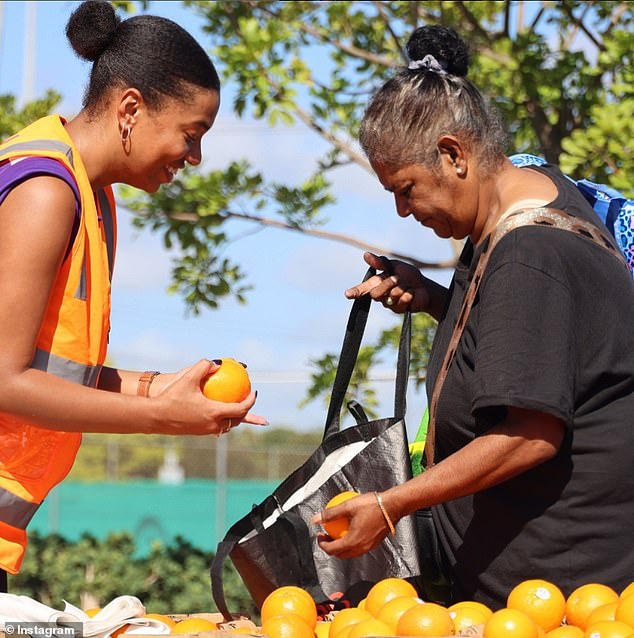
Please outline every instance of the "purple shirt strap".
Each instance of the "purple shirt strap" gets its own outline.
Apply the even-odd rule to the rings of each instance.
[[[0,206],[13,188],[32,177],[46,175],[60,178],[70,186],[74,194],[76,202],[74,219],[65,259],[69,253],[79,228],[81,209],[81,199],[75,179],[67,168],[59,161],[49,158],[33,156],[29,156],[15,160],[10,160],[0,164]]]

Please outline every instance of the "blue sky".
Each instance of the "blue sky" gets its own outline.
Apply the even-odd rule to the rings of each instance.
[[[132,229],[128,212],[120,209],[118,254],[113,285],[113,313],[109,355],[114,364],[122,368],[174,370],[189,365],[202,357],[234,357],[248,363],[253,385],[260,392],[254,411],[265,416],[273,426],[290,426],[303,430],[322,427],[326,408],[316,401],[301,409],[297,406],[305,394],[310,370],[309,361],[329,352],[339,352],[350,305],[342,292],[361,279],[366,269],[359,249],[272,228],[251,234],[253,226],[236,222],[227,227],[230,236],[237,238],[227,249],[227,256],[241,264],[253,288],[246,305],[225,301],[217,311],[205,311],[198,317],[188,316],[183,300],[167,293],[171,261],[158,236]],[[78,2],[3,2],[0,42],[0,92],[39,97],[49,87],[64,95],[58,111],[69,118],[78,111],[90,66],[75,57],[64,34],[65,23]],[[238,119],[231,110],[231,87],[224,87],[223,102],[216,124],[203,142],[204,166],[218,169],[237,159],[246,158],[269,178],[298,184],[310,174],[323,145],[304,127],[272,129],[260,122]],[[353,166],[331,174],[338,203],[327,211],[328,221],[324,228],[428,260],[445,259],[451,254],[449,245],[412,221],[397,218],[391,198],[374,177]],[[151,2],[148,12],[171,18],[189,30],[208,49],[200,20],[177,2]],[[35,4],[36,30],[33,87],[23,85],[26,5]],[[393,361],[385,361],[377,370],[376,388],[381,398],[381,415],[391,415]],[[392,314],[375,304],[367,330],[368,341],[396,321]],[[408,429],[414,432],[426,402],[423,391],[415,392],[412,382],[408,399]],[[447,284],[449,272],[432,275]]]

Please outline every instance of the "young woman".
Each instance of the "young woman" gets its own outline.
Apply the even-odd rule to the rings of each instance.
[[[93,63],[82,111],[69,122],[54,114],[34,123],[0,144],[0,416],[0,569],[16,574],[26,549],[26,526],[50,489],[64,478],[72,466],[83,432],[190,434],[220,434],[241,423],[264,424],[266,420],[248,412],[256,400],[253,392],[241,403],[224,404],[206,399],[200,389],[201,378],[217,369],[217,365],[206,359],[176,373],[125,371],[104,367],[110,320],[110,286],[116,243],[116,216],[111,184],[125,183],[152,193],[171,180],[180,168],[201,162],[201,138],[212,127],[219,108],[220,88],[217,72],[205,52],[187,32],[168,19],[141,15],[120,22],[109,2],[88,1],[81,4],[68,20],[67,36],[77,54]],[[6,572],[0,573],[0,588],[6,589]]]
[[[341,540],[322,539],[321,548],[343,559],[364,553],[379,544],[389,532],[389,522],[431,505],[455,600],[476,599],[495,608],[504,606],[511,588],[528,577],[554,581],[566,594],[588,581],[609,584],[619,592],[634,575],[634,547],[631,530],[634,513],[631,451],[634,446],[634,337],[630,319],[634,301],[634,283],[623,261],[585,237],[558,229],[530,226],[518,228],[504,237],[492,251],[473,306],[441,392],[436,411],[435,464],[419,476],[381,494],[385,517],[374,494],[365,494],[315,516],[315,522],[346,516],[351,519],[350,532]],[[432,229],[439,237],[467,239],[449,290],[428,279],[410,265],[366,254],[367,263],[384,272],[347,291],[348,298],[367,294],[395,312],[427,312],[440,321],[428,365],[427,392],[431,399],[465,292],[490,235],[504,213],[532,207],[551,207],[600,226],[597,216],[575,187],[555,166],[516,169],[505,157],[505,135],[498,118],[466,76],[469,61],[465,45],[452,30],[432,25],[414,32],[407,46],[411,65],[387,82],[372,99],[362,123],[360,141],[382,185],[394,195],[397,213]]]

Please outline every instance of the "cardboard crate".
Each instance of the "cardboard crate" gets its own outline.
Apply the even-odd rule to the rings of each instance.
[[[217,612],[213,613],[201,612],[202,613],[180,614],[163,614],[178,622],[190,618],[201,618],[212,622],[219,626],[218,630],[213,631],[201,632],[193,634],[178,634],[181,638],[186,638],[190,636],[195,636],[198,638],[235,638],[244,632],[238,634],[230,630],[239,628],[245,630],[250,630],[243,634],[244,636],[257,635],[257,627],[250,619],[245,616],[236,617],[232,621],[224,622],[224,618],[222,614]],[[118,638],[157,638],[156,634],[142,634],[137,632],[133,634],[125,633],[119,634]]]

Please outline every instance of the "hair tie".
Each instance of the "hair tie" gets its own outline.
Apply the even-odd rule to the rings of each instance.
[[[446,75],[448,74],[446,70],[432,54],[426,54],[422,60],[411,61],[408,66],[408,69],[413,70],[417,70],[421,69],[441,75]]]

